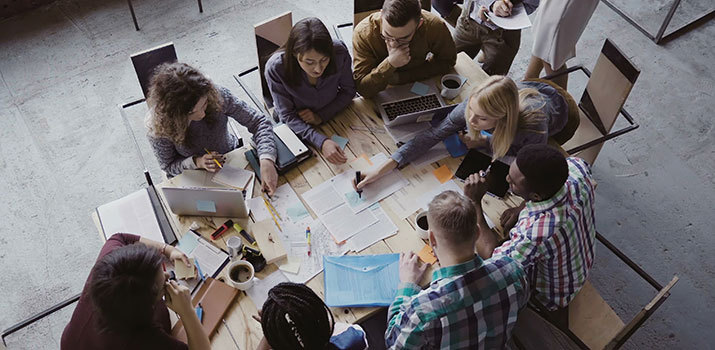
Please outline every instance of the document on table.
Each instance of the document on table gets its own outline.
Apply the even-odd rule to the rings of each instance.
[[[207,277],[215,277],[222,267],[228,263],[229,257],[227,253],[193,231],[189,229],[178,242],[176,247],[183,252],[190,258],[196,259],[201,272]],[[201,280],[197,273],[197,278],[193,279],[180,281],[180,283],[186,285],[193,293]]]
[[[518,4],[512,7],[511,15],[508,17],[501,17],[490,11],[486,12],[485,15],[489,20],[497,26],[504,29],[511,30],[518,30],[526,28],[531,26],[532,24],[527,14],[523,2]],[[478,10],[477,6],[474,7]]]
[[[333,188],[330,181],[326,181],[303,194],[303,198],[306,202],[318,216],[320,216],[339,206],[344,204],[344,202]]]
[[[399,283],[399,254],[385,254],[381,255],[331,256],[325,258],[325,301],[327,305],[332,307],[355,306],[388,306],[393,302]]]
[[[249,183],[253,176],[253,172],[243,169],[239,168],[235,168],[227,164],[211,177],[213,182],[241,190],[246,189]]]
[[[96,209],[105,237],[109,239],[114,233],[129,232],[159,242],[165,242],[153,207],[147,189],[143,188],[120,199],[101,205]]]
[[[370,207],[368,211],[372,212],[378,221],[357,233],[349,239],[346,244],[349,246],[351,251],[359,252],[365,249],[381,240],[389,237],[397,233],[398,229],[396,225],[392,221],[382,208],[379,203],[375,203]]]
[[[258,310],[261,310],[263,305],[267,299],[269,290],[280,283],[289,281],[281,271],[277,270],[264,278],[265,279],[254,278],[253,286],[246,291],[246,293],[253,302],[255,306]]]
[[[311,216],[293,189],[287,184],[278,187],[271,198],[265,197],[273,206],[279,214],[276,218],[282,226],[285,222],[297,223]],[[253,214],[256,222],[271,219],[271,214],[264,201],[264,197],[260,196],[246,201],[248,207]]]
[[[350,208],[353,212],[358,213],[397,191],[408,183],[398,170],[393,170],[372,183],[364,187],[361,196],[356,192],[353,186],[353,182],[355,178],[355,174],[351,172],[345,172],[334,177],[330,180],[333,186],[336,191]],[[373,167],[380,167],[388,158],[384,153],[380,153],[370,158]]]
[[[382,203],[387,203],[393,211],[400,218],[405,218],[412,214],[420,208],[418,200],[421,194],[429,192],[441,185],[432,173],[434,169],[431,167],[417,167],[413,164],[402,169],[401,173],[409,183],[391,195],[387,201]]]
[[[301,262],[299,272],[295,274],[284,271],[284,275],[292,282],[297,283],[306,283],[323,270],[323,256],[340,256],[345,254],[350,249],[345,245],[337,245],[325,227],[318,218],[308,223],[311,229],[311,256],[307,257],[307,251],[305,257]],[[300,238],[296,237],[295,242],[305,241],[305,235]]]

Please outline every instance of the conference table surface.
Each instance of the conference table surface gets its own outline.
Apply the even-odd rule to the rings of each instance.
[[[344,151],[349,162],[338,166],[327,161],[319,152],[293,169],[279,177],[279,186],[288,183],[299,196],[314,187],[345,171],[352,171],[348,163],[364,154],[370,157],[381,152],[388,155],[398,150],[395,142],[384,130],[382,119],[376,114],[372,101],[357,96],[351,105],[332,120],[319,126],[319,131],[328,136],[335,134],[350,139]],[[425,241],[419,238],[413,225],[415,213],[406,218],[400,218],[393,209],[394,198],[388,197],[380,201],[382,207],[398,229],[397,234],[376,243],[360,252],[359,255],[419,252],[425,245]],[[257,315],[260,305],[256,304],[242,291],[223,317],[241,349],[255,349],[262,337],[261,325],[251,317]],[[489,76],[464,53],[459,53],[453,72],[468,78],[458,97],[446,103],[458,103],[468,98],[469,92]],[[177,216],[167,211],[178,237],[188,231],[190,225],[195,221],[200,227],[196,231],[209,240],[211,233],[228,218],[213,217]],[[499,216],[507,208],[516,206],[521,202],[520,198],[509,194],[502,199],[486,195],[482,203],[485,213],[496,225],[496,231],[505,238],[499,224]],[[330,308],[337,322],[356,323],[376,312],[379,308]],[[214,349],[228,349],[236,347],[224,325],[220,325],[210,339]],[[426,166],[436,168],[445,164],[454,174],[461,162],[461,158],[448,157]],[[305,283],[320,296],[324,297],[323,272]],[[232,236],[237,236],[247,243],[235,230],[231,230],[213,243],[226,250],[226,240]],[[232,218],[248,231],[252,231],[253,220],[249,218],[241,219]],[[272,264],[255,275],[262,278],[277,270],[277,266]],[[440,266],[436,263],[425,274],[422,284],[427,285],[431,279],[432,271]],[[161,183],[158,187],[176,184],[175,178]],[[227,272],[225,267],[217,278],[227,280]],[[261,195],[257,181],[254,190],[254,196]],[[313,218],[317,217],[310,207],[303,202]],[[436,86],[441,87],[439,76],[433,78]],[[461,188],[462,183],[457,181]]]

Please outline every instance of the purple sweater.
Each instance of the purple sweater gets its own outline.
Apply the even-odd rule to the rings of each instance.
[[[287,124],[301,139],[310,143],[319,150],[327,137],[310,125],[304,122],[298,115],[298,111],[304,109],[310,109],[320,117],[323,122],[330,120],[338,113],[343,110],[351,103],[356,91],[352,75],[352,62],[346,46],[342,41],[335,40],[333,44],[334,50],[334,58],[336,70],[333,74],[320,76],[315,86],[311,85],[305,72],[301,71],[303,78],[297,86],[291,86],[287,83],[283,61],[284,51],[278,51],[268,60],[265,70],[265,77],[273,99],[275,107],[281,121]]]

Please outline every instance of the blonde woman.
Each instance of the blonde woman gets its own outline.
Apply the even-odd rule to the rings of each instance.
[[[147,101],[150,111],[146,122],[148,129],[148,137],[161,168],[171,177],[180,174],[186,169],[204,169],[210,172],[218,171],[220,166],[215,163],[223,163],[225,159],[224,154],[238,147],[238,141],[234,134],[228,132],[228,117],[232,118],[244,126],[253,134],[260,160],[260,168],[263,190],[272,194],[276,187],[278,178],[275,166],[276,154],[271,122],[260,113],[233,95],[229,90],[215,85],[195,68],[183,63],[160,64],[157,68],[150,85]],[[207,154],[205,150],[210,150],[212,154]]]
[[[472,91],[470,98],[456,106],[439,125],[419,135],[400,147],[389,160],[374,170],[366,172],[362,181],[357,186],[358,190],[396,167],[402,167],[426,152],[439,142],[456,133],[466,131],[465,142],[470,148],[478,148],[492,155],[493,159],[512,157],[524,146],[530,144],[546,144],[549,137],[559,133],[567,124],[569,111],[567,99],[549,83],[535,81],[523,81],[517,84],[511,78],[504,76],[492,76]]]

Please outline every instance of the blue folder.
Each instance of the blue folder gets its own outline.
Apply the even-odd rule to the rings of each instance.
[[[393,301],[396,295],[399,282],[399,254],[386,254],[382,255],[332,256],[323,256],[324,268],[325,302],[329,307],[364,307],[389,306]]]

